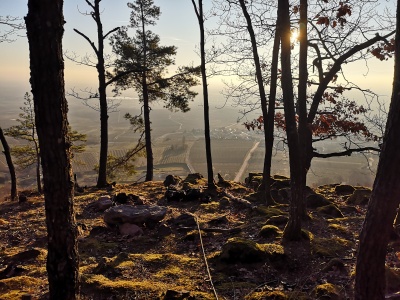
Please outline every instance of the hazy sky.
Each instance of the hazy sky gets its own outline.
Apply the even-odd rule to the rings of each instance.
[[[153,31],[159,34],[163,45],[174,45],[178,47],[178,51],[176,59],[178,65],[184,64],[199,63],[199,59],[195,51],[199,38],[197,20],[190,0],[155,0],[155,4],[161,7],[162,16]],[[15,37],[15,43],[0,43],[0,101],[7,99],[21,99],[25,92],[30,90],[29,83],[29,60],[27,39],[23,37]],[[96,36],[96,29],[95,24],[91,17],[82,15],[79,11],[84,12],[90,10],[84,0],[64,0],[64,13],[66,21],[63,45],[64,51],[73,52],[79,55],[84,55],[93,51],[85,40],[74,32],[72,28],[76,28],[95,40]],[[348,78],[366,88],[372,89],[382,95],[390,96],[392,83],[393,69],[393,61],[381,62],[377,60],[371,60],[367,67],[364,63],[352,64],[346,70]],[[97,75],[94,68],[78,65],[66,59],[65,64],[65,71],[66,89],[91,87],[95,89],[97,84]],[[116,27],[128,24],[130,12],[126,5],[127,0],[103,0],[100,5],[103,9],[102,17],[105,32]],[[10,1],[0,0],[0,16],[11,15],[23,18],[27,13],[27,0],[14,0]],[[216,94],[216,86],[211,86]],[[0,26],[0,31],[4,30]],[[205,2],[210,3],[211,0]]]
[[[153,31],[160,35],[162,45],[174,45],[178,47],[178,53],[176,58],[177,64],[199,64],[199,59],[194,49],[199,40],[197,20],[190,0],[155,0],[155,4],[161,7],[161,17]],[[25,91],[29,91],[29,57],[27,39],[23,37],[15,37],[15,41],[11,43],[0,43],[0,102],[2,97],[18,94],[22,97]],[[63,44],[64,51],[73,52],[79,55],[91,54],[92,50],[86,41],[72,30],[76,28],[96,41],[96,28],[95,23],[90,16],[84,16],[80,12],[90,11],[84,0],[64,0],[65,30]],[[105,32],[119,26],[128,25],[130,10],[126,4],[127,0],[101,0],[103,26]],[[96,87],[97,76],[95,69],[84,66],[80,66],[65,59],[65,77],[67,89],[74,87]],[[0,0],[0,15],[4,16],[8,15],[22,17],[27,14],[27,0],[16,0],[10,1]],[[0,31],[4,31],[4,27],[0,27]]]

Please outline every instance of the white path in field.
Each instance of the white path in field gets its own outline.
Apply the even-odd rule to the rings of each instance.
[[[190,153],[191,149],[193,146],[195,142],[196,141],[192,141],[194,142],[188,143],[188,147],[186,151],[185,160],[185,162],[190,172],[190,174],[195,173],[195,169],[194,168],[191,164],[190,159]]]
[[[260,141],[256,142],[255,142],[253,146],[248,152],[243,162],[241,167],[240,168],[233,181],[238,182],[239,182],[243,174],[247,168],[249,160],[250,160],[252,154],[256,149],[258,146],[260,142]]]

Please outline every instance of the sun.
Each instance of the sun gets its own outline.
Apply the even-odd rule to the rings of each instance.
[[[293,43],[298,41],[299,37],[299,31],[296,27],[295,29],[292,29],[291,32],[291,42]]]

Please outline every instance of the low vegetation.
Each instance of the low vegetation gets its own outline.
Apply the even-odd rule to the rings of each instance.
[[[198,200],[167,201],[164,196],[166,189],[161,181],[124,185],[118,184],[109,191],[89,187],[75,196],[76,217],[79,228],[79,245],[81,284],[81,299],[216,299],[212,285],[220,299],[321,299],[348,299],[353,297],[354,274],[358,234],[361,227],[366,207],[362,205],[354,206],[347,204],[348,195],[337,194],[334,185],[319,186],[316,190],[330,200],[344,216],[335,218],[317,209],[309,209],[310,218],[304,223],[303,238],[300,242],[284,242],[281,235],[287,219],[288,204],[283,203],[288,199],[278,199],[282,202],[270,207],[258,202],[254,190],[226,180],[224,188],[220,186],[208,201]],[[46,228],[44,218],[44,201],[42,196],[25,191],[28,201],[19,203],[5,199],[0,204],[0,300],[20,299],[25,294],[32,295],[34,299],[45,299],[48,288],[46,267]],[[142,226],[143,234],[138,236],[121,235],[116,227],[107,226],[103,220],[104,212],[97,211],[90,204],[105,194],[112,196],[121,193],[131,194],[139,197],[144,204],[168,206],[167,216],[157,224]],[[395,234],[388,250],[387,263],[388,288],[393,292],[398,284],[400,261],[400,242]],[[206,184],[203,177],[189,176],[181,185],[190,183],[191,189]],[[177,221],[183,214],[195,217],[198,223],[184,223]],[[246,206],[236,199],[247,199],[252,206]],[[208,267],[204,264],[206,256]],[[211,275],[209,279],[207,267]]]

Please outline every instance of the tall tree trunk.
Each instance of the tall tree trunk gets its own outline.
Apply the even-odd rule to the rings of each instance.
[[[153,181],[154,164],[152,147],[151,142],[151,131],[150,112],[150,108],[148,90],[145,72],[144,72],[142,81],[143,89],[143,112],[144,116],[145,134],[145,142],[146,158],[147,164],[145,181]]]
[[[28,13],[25,19],[30,52],[31,87],[34,98],[35,118],[40,149],[43,174],[46,220],[48,235],[48,245],[47,268],[50,300],[76,299],[78,292],[78,264],[77,241],[77,229],[74,215],[73,202],[74,197],[71,162],[70,143],[68,136],[67,103],[65,98],[64,79],[64,67],[62,47],[63,26],[65,22],[63,16],[63,0],[28,0]]]
[[[42,194],[43,190],[42,192],[41,175],[41,162],[40,153],[36,152],[38,153],[36,159],[36,179],[37,189],[38,193]]]
[[[271,128],[268,128],[268,122],[269,118],[267,106],[268,106],[267,99],[264,86],[264,82],[262,74],[262,70],[259,56],[258,52],[258,48],[255,33],[252,24],[251,18],[247,10],[246,4],[245,0],[239,0],[242,10],[242,11],[247,23],[247,27],[249,34],[251,42],[253,55],[253,59],[255,64],[258,87],[261,103],[262,112],[263,118],[264,134],[265,150],[263,176],[262,187],[261,191],[264,191],[265,199],[268,205],[274,202],[271,197],[269,193],[265,193],[267,187],[271,186],[270,185],[270,164],[268,167],[268,162],[271,158],[267,157],[268,153],[267,150],[270,143],[273,143],[273,138],[269,141],[269,135]],[[268,192],[270,189],[268,187]],[[273,134],[273,127],[272,132]]]
[[[98,72],[99,86],[100,121],[100,149],[99,166],[97,183],[97,187],[99,188],[107,186],[107,168],[108,146],[108,106],[106,92],[107,85],[106,84],[105,70],[104,53],[104,43],[103,28],[100,17],[100,13],[99,2],[102,0],[95,0],[94,7],[95,21],[96,21],[98,37],[98,47],[96,52],[98,63],[96,66]]]
[[[268,102],[268,114],[266,127],[264,127],[265,133],[266,145],[265,153],[263,171],[263,183],[265,186],[265,194],[267,198],[267,203],[272,203],[276,202],[272,199],[270,191],[271,191],[271,174],[272,158],[274,138],[275,118],[275,109],[276,95],[278,76],[279,49],[280,47],[280,21],[278,15],[276,25],[276,30],[274,38],[271,67],[270,92]]]
[[[215,188],[212,159],[211,146],[210,126],[209,115],[209,105],[208,88],[206,66],[205,41],[204,15],[203,12],[203,0],[198,0],[198,7],[194,0],[191,0],[195,10],[199,25],[200,33],[200,44],[201,66],[202,83],[203,95],[203,112],[204,120],[205,138],[206,154],[208,181],[208,189],[215,189]]]
[[[293,87],[293,80],[291,70],[291,35],[289,9],[290,9],[288,0],[280,0],[278,3],[278,14],[281,21],[281,64],[282,74],[281,78],[282,84],[286,125],[286,132],[289,150],[290,175],[291,183],[291,200],[289,214],[289,220],[284,231],[284,238],[288,240],[299,240],[301,237],[301,226],[303,194],[302,178],[302,174],[300,158],[300,148],[295,115],[295,111]]]
[[[14,164],[13,164],[9,146],[7,141],[4,135],[2,128],[0,126],[0,140],[2,144],[4,150],[3,151],[4,154],[6,159],[7,165],[9,169],[11,180],[11,200],[16,200],[17,196],[17,183],[15,169]]]
[[[356,266],[355,299],[360,300],[377,300],[385,298],[385,261],[388,243],[394,220],[400,201],[400,171],[399,167],[400,163],[400,154],[399,150],[400,146],[400,1],[398,0],[397,4],[395,48],[395,62],[393,88],[390,106],[382,150],[380,156],[377,173],[374,183],[371,198],[369,202],[366,216],[359,239],[360,241]]]

